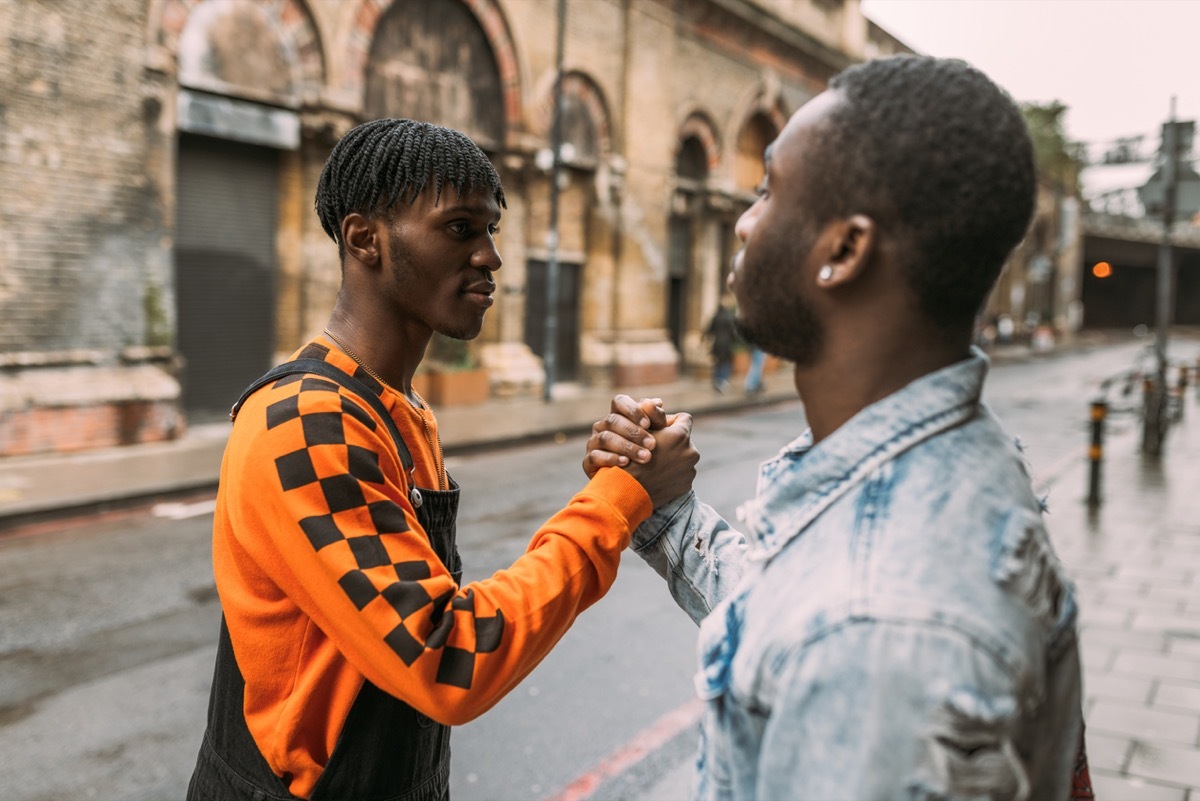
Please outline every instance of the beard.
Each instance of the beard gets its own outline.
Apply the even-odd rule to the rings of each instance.
[[[451,339],[468,340],[476,338],[482,330],[482,318],[455,318],[450,312],[451,306],[430,296],[430,279],[422,274],[410,250],[401,236],[394,231],[389,231],[388,238],[392,257],[390,265],[393,286],[396,293],[395,302],[405,317],[419,316],[434,331]],[[417,309],[412,308],[413,298],[421,298],[416,304]]]
[[[739,335],[747,342],[770,354],[802,366],[810,366],[822,356],[825,338],[825,327],[803,293],[804,285],[799,276],[801,260],[808,256],[817,240],[814,233],[789,241],[761,241],[748,264],[750,253],[745,250],[740,254],[742,264],[739,273],[738,314],[735,320],[735,327]]]
[[[764,311],[756,311],[754,321],[740,316],[735,319],[735,328],[741,338],[767,353],[792,362],[798,366],[810,366],[820,358],[824,344],[824,328],[808,305],[797,297],[788,301],[775,301],[764,323]]]

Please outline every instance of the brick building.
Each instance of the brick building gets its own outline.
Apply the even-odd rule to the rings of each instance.
[[[186,421],[214,419],[247,382],[323,326],[341,280],[335,251],[312,210],[320,167],[336,139],[359,121],[391,115],[429,119],[471,134],[495,160],[507,190],[497,302],[470,354],[488,371],[492,393],[541,392],[551,183],[546,163],[554,108],[556,3],[550,0],[0,0],[0,21],[8,32],[0,47],[0,344],[0,456],[85,448],[177,437]],[[857,0],[568,0],[566,16],[559,193],[556,380],[618,385],[663,380],[708,365],[699,334],[717,302],[728,260],[736,247],[733,227],[761,176],[761,153],[793,110],[822,89],[830,76],[855,61],[908,49],[861,15]]]

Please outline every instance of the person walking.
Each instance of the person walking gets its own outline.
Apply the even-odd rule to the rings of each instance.
[[[711,355],[713,363],[713,387],[722,394],[728,389],[732,372],[733,350],[737,337],[734,325],[735,310],[733,296],[727,292],[723,296],[706,329],[706,336],[709,341]]]
[[[757,346],[751,346],[749,365],[744,383],[744,390],[747,395],[754,396],[761,394],[764,390],[763,383],[763,374],[767,353]]]
[[[501,258],[494,242],[505,201],[498,174],[483,152],[460,132],[422,122],[383,118],[354,127],[334,147],[319,178],[315,206],[323,228],[337,246],[342,272],[341,289],[325,330],[249,388],[233,409],[234,423],[222,463],[213,532],[213,569],[223,612],[207,724],[187,796],[194,801],[245,799],[449,799],[450,725],[469,721],[488,710],[536,666],[580,614],[608,591],[633,528],[649,516],[653,499],[687,489],[687,469],[645,483],[617,470],[596,476],[534,534],[525,553],[507,570],[464,586],[455,523],[460,488],[446,470],[435,416],[411,384],[433,332],[464,340],[477,336],[493,299]]]
[[[663,577],[677,603],[700,625],[698,692],[706,705],[692,797],[700,799],[1059,799],[1092,797],[1083,746],[1077,596],[1053,550],[1021,453],[980,398],[989,362],[971,343],[973,320],[1033,215],[1036,185],[1032,144],[1016,103],[982,73],[960,60],[901,55],[850,67],[794,114],[765,154],[766,174],[758,199],[736,224],[742,242],[729,282],[738,301],[737,328],[748,341],[790,362],[809,427],[763,466],[740,532],[690,492],[662,506],[635,532],[631,546]],[[637,476],[681,470],[694,456],[687,415],[666,415],[658,401],[617,396],[590,436],[583,470],[599,477],[615,464]],[[647,417],[663,429],[648,460],[640,443]]]

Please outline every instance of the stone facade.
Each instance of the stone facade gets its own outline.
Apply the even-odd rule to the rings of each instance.
[[[556,381],[612,385],[663,381],[708,366],[699,335],[717,300],[735,243],[733,226],[761,175],[761,152],[790,114],[851,62],[908,49],[864,17],[853,0],[567,0],[560,160],[555,193],[551,144],[556,77],[556,0],[0,0],[0,68],[0,321],[0,456],[148,441],[179,435],[188,419],[210,419],[250,379],[322,328],[341,280],[335,251],[311,209],[319,169],[337,137],[362,120],[385,116],[420,116],[468,132],[494,157],[510,200],[502,226],[498,300],[471,354],[487,368],[496,394],[542,392],[547,265],[558,267]],[[551,207],[558,203],[557,238],[550,236]]]

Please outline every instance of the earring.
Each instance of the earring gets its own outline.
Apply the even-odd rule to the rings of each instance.
[[[823,282],[829,281],[833,276],[833,268],[829,265],[824,265],[820,270],[818,274],[818,279]]]

